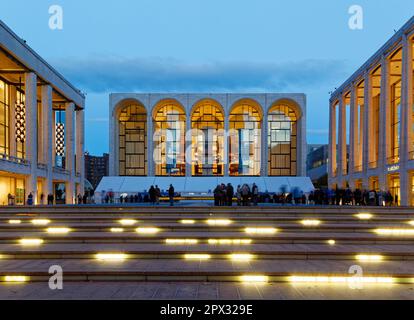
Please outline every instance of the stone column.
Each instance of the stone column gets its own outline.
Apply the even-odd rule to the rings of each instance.
[[[339,152],[338,167],[338,176],[341,177],[343,176],[346,169],[346,155],[347,151],[346,138],[346,105],[344,104],[342,92],[339,104],[339,121],[338,119],[339,124],[338,145]]]
[[[65,117],[65,135],[66,153],[65,158],[66,163],[65,168],[69,173],[69,180],[66,184],[66,204],[74,204],[74,200],[76,195],[75,192],[75,137],[75,107],[74,103],[70,102],[71,103],[66,103],[65,110],[66,110]]]
[[[264,110],[263,116],[262,118],[261,139],[261,170],[260,174],[263,178],[269,175],[268,168],[268,113]]]
[[[147,169],[146,176],[154,176],[155,172],[154,171],[154,166],[153,151],[154,153],[153,146],[153,134],[154,136],[153,127],[153,123],[152,114],[150,110],[147,115]]]
[[[357,94],[354,82],[351,89],[350,114],[350,134],[349,132],[350,137],[349,141],[350,145],[349,168],[348,174],[351,175],[355,172],[355,166],[359,164],[358,159],[359,147],[357,142],[358,140],[358,126],[356,125],[356,121],[358,124],[358,120],[357,111],[358,111],[357,104]],[[351,180],[349,185],[354,184]]]
[[[362,140],[363,144],[361,149],[362,155],[362,161],[363,173],[364,171],[367,178],[367,174],[369,167],[370,157],[370,153],[372,154],[371,150],[373,150],[372,141],[373,134],[372,115],[372,102],[370,98],[371,96],[371,86],[372,86],[370,74],[366,73],[364,77],[364,99],[363,116],[362,129],[363,135]]]
[[[37,167],[38,163],[37,158],[38,154],[37,149],[38,144],[37,137],[37,76],[33,73],[25,73],[25,98],[26,120],[26,158],[30,163],[30,175],[26,177],[26,198],[29,193],[32,193],[34,202],[37,203]]]
[[[329,178],[333,178],[335,174],[335,170],[337,167],[337,151],[336,130],[337,130],[336,125],[336,105],[334,102],[333,104],[329,106],[329,166],[328,171],[329,169]]]
[[[387,155],[389,155],[389,141],[390,131],[388,127],[390,112],[387,107],[388,106],[389,90],[389,83],[388,70],[389,68],[387,59],[384,55],[381,60],[381,88],[380,107],[379,118],[380,116],[379,137],[379,151],[378,168],[382,168],[381,172],[379,172],[379,187],[382,191],[387,189],[387,175],[386,171],[387,159]]]
[[[49,85],[43,85],[41,88],[41,94],[42,120],[41,118],[42,126],[43,153],[42,158],[43,162],[47,165],[47,175],[45,180],[43,184],[43,189],[42,191],[46,200],[48,194],[53,194],[53,153],[55,149],[54,140],[55,127],[54,126],[52,96],[52,87]]]
[[[407,165],[409,152],[410,146],[409,148],[408,135],[410,130],[412,130],[410,125],[411,121],[411,118],[408,110],[412,108],[408,103],[408,97],[409,93],[408,86],[408,78],[412,78],[412,73],[409,61],[410,57],[410,45],[406,35],[403,36],[402,63],[401,99],[400,112],[400,144],[399,148],[400,164],[400,201],[402,206],[407,206],[409,203],[409,195],[411,192],[409,189],[409,175],[407,171]]]
[[[76,142],[76,173],[80,173],[79,193],[83,195],[84,193],[85,179],[84,156],[84,146],[85,142],[84,127],[84,109],[76,111],[76,132],[77,130],[76,137],[77,141]]]

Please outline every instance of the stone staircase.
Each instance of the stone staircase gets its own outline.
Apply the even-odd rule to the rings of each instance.
[[[414,283],[414,222],[414,211],[409,208],[289,207],[235,207],[227,208],[201,207],[173,207],[62,206],[58,207],[11,207],[0,209],[0,282],[33,282],[46,281],[50,278],[49,267],[56,264],[62,267],[65,282],[99,281],[196,282],[346,282],[353,278],[349,270],[351,266],[359,265],[363,272],[358,279],[370,283]]]

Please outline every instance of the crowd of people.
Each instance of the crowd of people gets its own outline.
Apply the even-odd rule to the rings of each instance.
[[[254,182],[251,188],[248,184],[238,185],[236,191],[230,182],[226,186],[223,182],[221,185],[217,185],[213,192],[214,198],[214,206],[232,206],[234,196],[236,196],[237,201],[237,205],[241,206],[249,206],[252,202],[255,207],[258,203],[259,199],[259,188]]]

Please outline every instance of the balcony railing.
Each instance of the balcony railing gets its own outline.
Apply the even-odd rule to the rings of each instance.
[[[53,172],[55,173],[69,175],[70,173],[69,171],[63,168],[59,167],[53,167]]]
[[[28,160],[12,156],[5,154],[0,154],[0,160],[6,161],[18,164],[26,165],[26,166],[30,165],[30,162]]]

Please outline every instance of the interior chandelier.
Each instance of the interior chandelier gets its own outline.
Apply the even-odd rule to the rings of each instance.
[[[15,137],[17,142],[25,142],[26,138],[26,110],[25,105],[23,99],[23,95],[21,89],[21,80],[20,78],[19,90],[19,94],[20,96],[15,106]]]

